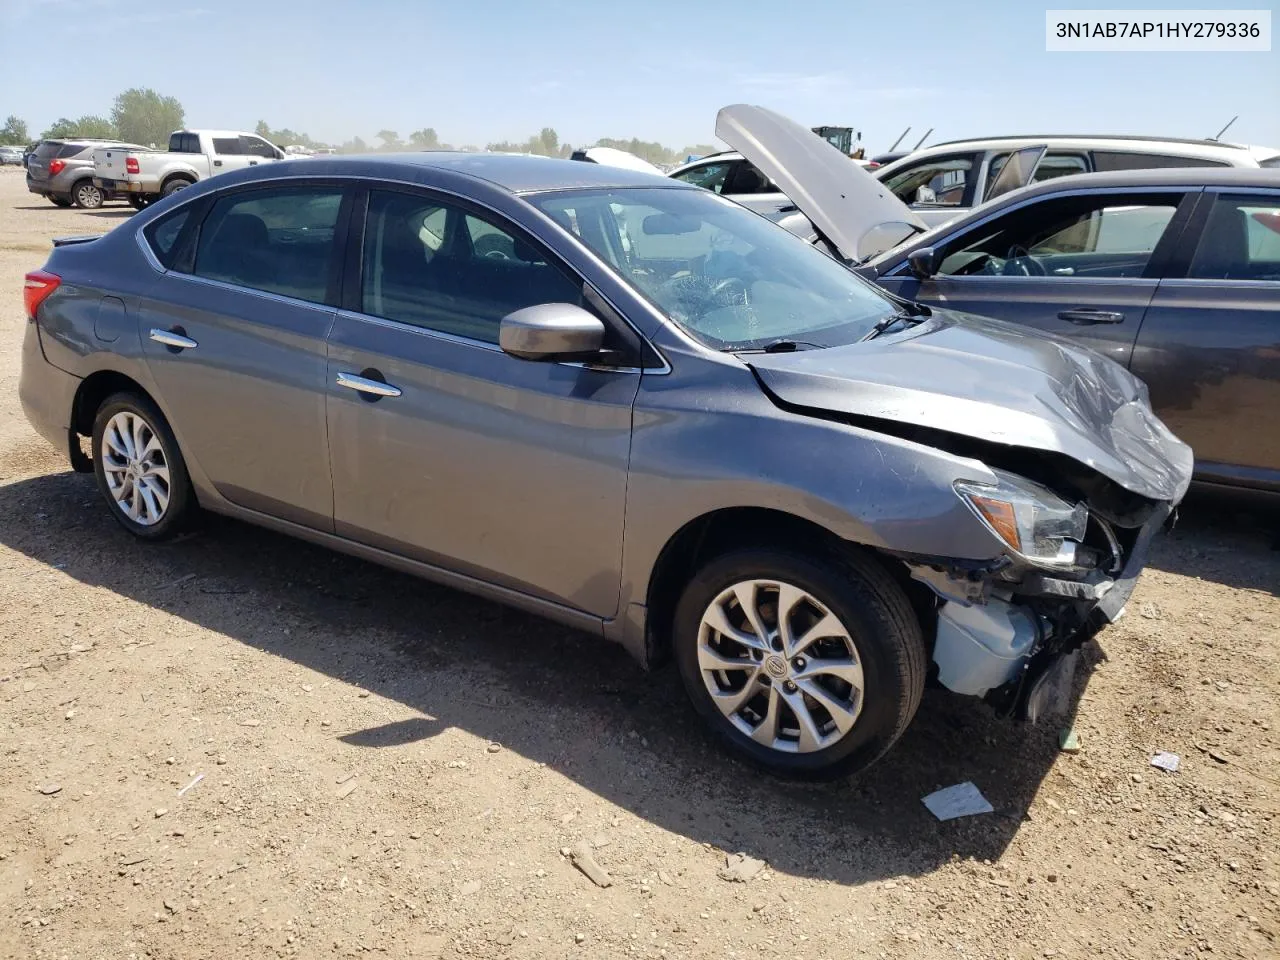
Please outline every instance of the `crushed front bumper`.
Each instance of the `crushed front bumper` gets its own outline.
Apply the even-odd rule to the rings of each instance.
[[[1121,617],[1149,556],[1155,535],[1170,526],[1175,515],[1172,503],[1157,504],[1124,553],[1120,571],[1110,574],[1095,569],[1075,576],[1035,569],[1018,575],[1008,562],[948,564],[944,561],[907,562],[914,578],[927,584],[940,599],[933,657],[939,683],[958,693],[984,697],[1001,711],[1033,719],[1050,711],[1050,702],[1060,698],[1064,685],[1069,688],[1077,651],[1104,627]]]

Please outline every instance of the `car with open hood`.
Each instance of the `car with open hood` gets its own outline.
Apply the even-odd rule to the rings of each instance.
[[[46,264],[28,275],[20,400],[35,429],[95,479],[110,515],[141,541],[171,538],[205,510],[226,514],[531,611],[620,643],[647,666],[673,659],[695,709],[733,751],[777,773],[819,779],[866,768],[899,740],[930,681],[1026,717],[1042,714],[1074,662],[1071,654],[1122,613],[1154,538],[1169,521],[1190,480],[1191,452],[1152,414],[1142,385],[1118,364],[1067,341],[895,298],[787,231],[707,190],[620,167],[547,158],[435,152],[270,165],[209,179],[159,201],[105,236],[58,240]]]
[[[746,152],[795,199],[801,210],[792,226],[896,295],[916,302],[998,318],[1079,342],[1125,366],[1146,383],[1156,414],[1197,451],[1196,480],[1207,485],[1280,493],[1280,340],[1275,319],[1280,312],[1280,170],[1259,167],[1138,169],[1055,178],[1015,191],[931,231],[889,188],[805,135],[804,128],[770,111],[744,106],[723,110],[717,134]]]

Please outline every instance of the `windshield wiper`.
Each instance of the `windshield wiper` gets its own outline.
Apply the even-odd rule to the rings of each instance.
[[[909,306],[898,312],[886,316],[879,320],[858,342],[864,342],[874,339],[882,334],[895,324],[901,322],[910,326],[924,322],[924,318],[931,315],[931,311],[922,305],[912,305],[921,308],[915,311]]]
[[[759,352],[768,354],[794,352],[805,348],[814,349],[824,349],[821,344],[806,341],[783,338],[779,338],[757,347],[745,348],[726,347],[728,352],[741,353],[754,353]]]

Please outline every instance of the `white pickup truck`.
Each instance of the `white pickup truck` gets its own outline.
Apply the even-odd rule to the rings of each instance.
[[[99,148],[93,152],[94,183],[101,189],[127,196],[136,208],[191,185],[207,177],[261,163],[287,159],[287,153],[255,134],[233,131],[207,130],[184,130],[171,133],[167,151],[114,147]]]

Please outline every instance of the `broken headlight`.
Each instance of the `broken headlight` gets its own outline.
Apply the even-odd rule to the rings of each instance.
[[[969,481],[957,481],[954,486],[961,498],[987,527],[1017,555],[1037,565],[1052,566],[1073,566],[1076,562],[1076,546],[1084,539],[1088,522],[1088,510],[1083,504],[1072,505],[1047,488],[1011,473],[993,469],[998,481],[993,485]]]

